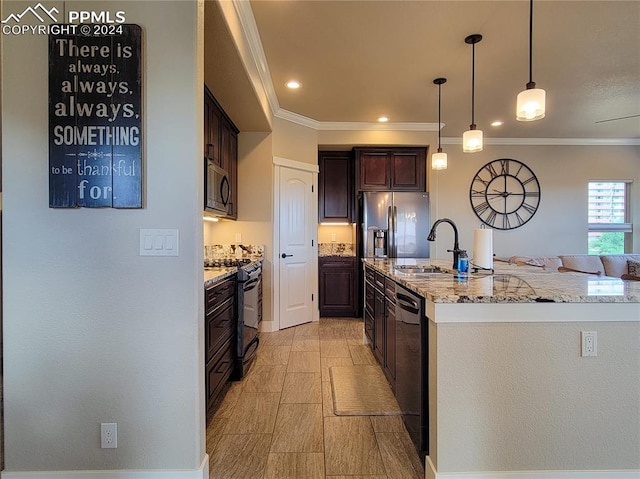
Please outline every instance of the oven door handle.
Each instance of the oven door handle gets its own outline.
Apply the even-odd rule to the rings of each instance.
[[[257,335],[247,346],[246,350],[244,351],[243,358],[243,363],[247,363],[247,359],[251,359],[252,357],[255,353],[258,347],[259,343],[259,338]]]
[[[258,284],[260,280],[259,276],[258,278],[255,278],[251,279],[244,283],[243,290],[245,292],[247,292],[255,288]]]

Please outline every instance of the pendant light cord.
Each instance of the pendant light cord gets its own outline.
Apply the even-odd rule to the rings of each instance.
[[[535,84],[532,79],[532,65],[533,45],[532,47],[533,41],[533,0],[530,0],[530,11],[529,34],[529,73],[530,71],[529,83],[527,84],[527,88],[535,88]]]
[[[471,117],[472,115],[471,124],[471,129],[475,129],[475,114],[474,116],[475,110],[475,42],[472,45],[472,104]]]
[[[438,84],[438,152],[441,152],[441,84]]]

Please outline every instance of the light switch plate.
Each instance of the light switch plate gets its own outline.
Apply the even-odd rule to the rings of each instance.
[[[179,229],[140,229],[140,245],[139,256],[179,256]]]

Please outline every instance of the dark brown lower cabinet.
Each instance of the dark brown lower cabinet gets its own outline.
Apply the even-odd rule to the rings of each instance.
[[[385,346],[384,363],[383,369],[388,381],[395,392],[396,362],[396,341],[395,288],[395,282],[385,277],[385,327],[384,342]]]
[[[378,361],[391,387],[395,392],[396,362],[396,327],[395,304],[395,291],[396,283],[368,266],[365,269],[365,296],[364,319],[365,333],[370,342],[374,355]]]
[[[355,317],[357,313],[356,284],[356,257],[349,257],[330,256],[326,257],[319,257],[319,304],[320,316],[325,317]]]
[[[211,416],[216,407],[224,396],[225,388],[233,372],[235,355],[235,345],[237,321],[237,312],[236,291],[237,283],[234,276],[205,289],[205,380],[207,419]]]
[[[385,349],[384,344],[385,334],[385,315],[386,309],[384,292],[376,288],[375,293],[375,302],[374,325],[374,334],[373,351],[380,364],[384,366],[384,355]]]
[[[365,334],[371,344],[373,344],[374,338],[374,330],[375,322],[374,318],[375,310],[375,290],[373,282],[373,272],[368,268],[366,269],[365,290],[364,321]]]

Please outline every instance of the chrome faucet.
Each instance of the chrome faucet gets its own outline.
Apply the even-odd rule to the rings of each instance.
[[[437,226],[441,223],[448,223],[452,226],[454,233],[454,242],[453,249],[446,250],[453,253],[453,269],[458,269],[458,263],[459,253],[466,250],[461,250],[459,247],[458,231],[456,226],[454,222],[450,219],[446,218],[442,218],[437,220],[433,225],[427,238],[428,241],[434,241],[436,238],[436,230]]]

